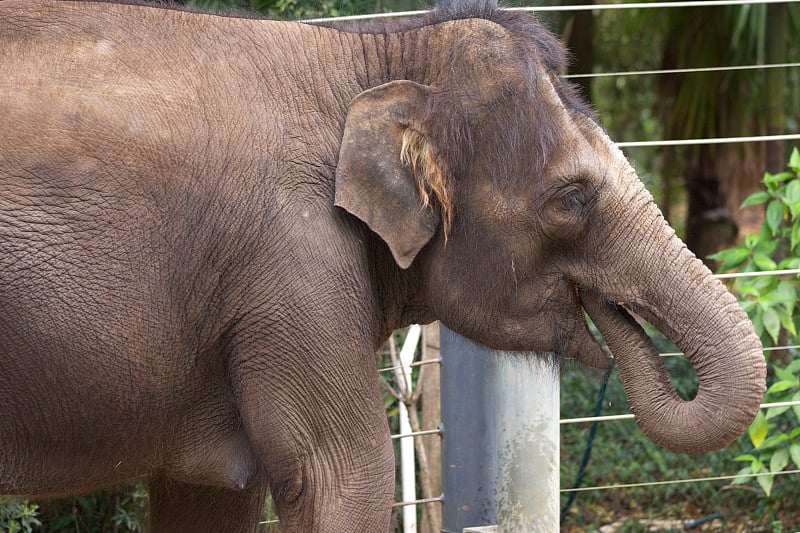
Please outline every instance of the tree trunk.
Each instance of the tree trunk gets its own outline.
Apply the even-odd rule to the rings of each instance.
[[[782,68],[765,69],[767,95],[766,102],[766,130],[768,135],[777,135],[785,133],[785,106],[786,70]],[[788,13],[786,4],[771,4],[767,6],[766,61],[769,64],[785,63],[787,58],[788,26]],[[782,171],[786,165],[784,145],[783,141],[774,141],[766,143],[766,170],[771,173],[777,173]]]
[[[569,74],[583,74],[592,73],[594,61],[593,53],[594,49],[593,42],[593,33],[594,27],[593,14],[591,10],[574,12],[564,27],[564,36],[568,48],[574,58],[569,67]],[[591,84],[592,78],[577,78],[573,82],[580,87],[582,95],[590,103],[592,99]],[[585,3],[595,3],[593,0]]]
[[[668,166],[682,157],[689,198],[686,231],[686,243],[704,261],[709,254],[734,244],[735,240],[748,233],[757,232],[763,219],[763,211],[758,205],[743,210],[739,207],[745,198],[759,189],[765,166],[765,151],[762,143],[733,143],[717,145],[701,145],[678,151],[665,152]],[[715,137],[731,137],[757,135],[765,133],[764,104],[765,92],[752,79],[760,75],[749,70],[723,73],[670,74],[660,77],[661,112],[665,122],[665,137],[678,139]],[[741,6],[725,8],[699,8],[690,12],[671,11],[668,20],[669,29],[662,56],[662,67],[667,69],[708,65],[723,65],[736,63],[763,62],[764,56],[757,57],[757,47],[746,45],[754,39],[742,40],[734,47],[731,42],[730,26],[746,14]],[[778,90],[785,91],[785,82],[774,81]],[[693,35],[692,46],[686,46],[686,35]],[[786,46],[784,39],[776,42],[776,46]]]
[[[686,244],[704,262],[708,256],[730,245],[736,238],[737,228],[730,210],[728,208],[726,199],[721,190],[721,185],[715,162],[706,147],[699,147],[697,154],[688,158],[686,173],[688,200],[688,208],[686,238]]]

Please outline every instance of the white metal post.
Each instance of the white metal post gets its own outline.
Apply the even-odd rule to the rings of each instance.
[[[549,533],[559,530],[559,451],[559,418],[560,414],[559,393],[559,368],[550,354],[542,356],[531,353],[513,353],[503,352],[498,361],[499,367],[497,385],[497,411],[493,430],[497,436],[498,470],[496,474],[498,526],[499,531],[517,531]]]
[[[402,495],[403,501],[413,501],[417,499],[416,494],[415,456],[413,437],[402,438],[400,443],[401,463],[401,473]],[[405,381],[406,389],[409,393],[413,391],[412,382],[412,369],[409,365],[413,362],[414,356],[421,334],[421,327],[413,324],[409,329],[403,345],[400,351],[400,361],[403,366],[402,375]],[[417,510],[415,505],[408,505],[403,508],[403,533],[417,533]],[[405,404],[400,401],[399,406],[400,434],[407,434],[412,432],[408,417],[408,413]]]
[[[464,528],[496,525],[500,531],[551,532],[559,530],[559,360],[552,354],[497,352],[468,340],[441,326],[442,371],[441,375],[442,417],[444,429],[442,457],[443,497],[443,532],[461,533]]]

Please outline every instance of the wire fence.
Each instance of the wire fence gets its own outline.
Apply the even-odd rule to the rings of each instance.
[[[541,13],[552,12],[602,11],[628,9],[665,9],[764,4],[779,4],[795,2],[799,0],[704,0],[700,1],[682,1],[571,5],[509,8],[513,10]],[[659,69],[575,74],[563,76],[568,79],[686,74],[745,70],[788,69],[800,67],[800,62],[782,62],[784,63],[716,66],[693,68]],[[738,137],[724,137],[689,139],[642,140],[616,143],[621,148],[684,146],[707,144],[741,143],[800,140],[800,133],[786,133],[778,135],[758,135]],[[743,475],[732,475],[608,485],[568,489],[562,489],[562,493],[620,489],[625,488],[657,486],[675,484],[699,483],[769,475],[797,475],[800,470],[790,470],[777,473],[764,473]],[[405,17],[423,15],[426,11],[415,10],[391,13],[380,13],[323,19],[311,19],[307,22],[353,21],[395,17]],[[560,424],[596,423],[635,419],[633,414],[614,415],[561,419]],[[800,269],[767,272],[735,273],[716,275],[722,279],[755,276],[800,276]],[[409,367],[415,368],[427,365],[440,364],[440,360],[425,360],[406,365],[400,365],[379,369],[380,373],[391,372]],[[393,435],[393,439],[413,438],[417,436],[441,434],[441,427],[414,432]],[[395,503],[395,507],[439,503],[443,501],[442,497]],[[761,405],[761,410],[773,407],[792,407],[800,405],[800,400],[791,402],[767,403]],[[799,349],[798,344],[771,348],[766,350],[778,350]],[[684,355],[677,352],[660,354],[665,357]]]
[[[766,4],[774,4],[793,3],[799,0],[696,0],[688,1],[649,2],[645,3],[618,3],[596,4],[552,6],[530,6],[507,8],[511,11],[525,11],[535,13],[558,12],[597,11],[628,9],[647,9],[680,8]],[[338,21],[359,21],[377,19],[411,17],[423,15],[429,12],[428,10],[411,10],[407,11],[354,15],[337,17],[304,19],[304,22],[319,23]]]

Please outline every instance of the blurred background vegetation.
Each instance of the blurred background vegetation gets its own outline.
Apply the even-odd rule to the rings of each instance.
[[[566,75],[684,68],[800,62],[800,4],[755,4],[688,8],[638,9],[542,13],[540,17],[571,49],[575,59]],[[765,135],[800,132],[800,67],[716,72],[575,78],[598,112],[602,124],[616,141],[633,141]],[[781,235],[765,221],[766,198],[740,210],[740,204],[754,193],[770,189],[762,180],[766,171],[775,176],[784,170],[791,145],[781,142],[631,148],[626,151],[667,218],[696,253],[703,258],[721,250],[745,246],[740,261],[725,268],[756,269],[755,253],[762,253],[766,242],[780,241]],[[644,526],[643,519],[657,517],[693,518],[695,530],[722,531],[780,531],[800,527],[792,485],[797,486],[797,478],[774,478],[767,490],[762,483],[726,482],[681,484],[580,493],[563,522],[563,531],[594,531],[601,524],[616,522],[618,531],[672,530],[671,526]],[[763,416],[764,436],[746,435],[726,450],[698,457],[671,454],[652,445],[628,420],[599,425],[592,459],[581,484],[587,486],[712,476],[769,468],[775,454],[782,458],[772,467],[790,464],[778,450],[800,444],[792,430],[799,424],[800,410],[784,410]],[[146,491],[136,484],[111,491],[56,501],[29,503],[0,498],[0,531],[142,531],[146,512]],[[190,0],[172,3],[203,10],[257,12],[273,18],[296,19],[423,9],[430,4],[414,0]],[[571,366],[564,371],[562,386],[562,418],[593,415],[602,381]],[[591,427],[577,424],[562,427],[562,486],[569,487],[575,479]],[[799,394],[795,351],[787,350],[771,363],[771,395],[784,398]],[[629,409],[617,374],[613,374],[601,405],[603,414],[625,413]],[[696,386],[695,374],[682,358],[667,359],[674,383],[688,398]],[[755,295],[734,287],[751,313],[781,304],[766,299],[778,290],[778,280]],[[784,187],[780,223],[791,232],[796,217]],[[511,2],[529,6],[587,4],[589,0]],[[800,325],[780,324],[781,341],[791,343]],[[774,264],[798,252],[790,234]],[[387,411],[394,434],[398,431],[396,406],[387,393]],[[382,352],[380,366],[390,366],[388,356]],[[768,344],[772,334],[762,325],[761,331]],[[275,519],[267,505],[264,519]],[[777,181],[787,187],[790,178]],[[724,264],[725,254],[714,257]],[[720,265],[707,258],[713,269]]]

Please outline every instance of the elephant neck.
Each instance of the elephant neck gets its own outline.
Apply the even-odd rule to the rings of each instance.
[[[368,236],[376,242],[368,242],[367,246],[372,275],[373,293],[376,299],[374,316],[379,320],[374,329],[374,339],[376,350],[393,331],[414,324],[425,324],[435,321],[436,317],[427,302],[419,278],[419,266],[414,263],[407,269],[402,269],[397,265],[388,248],[378,237],[372,234]]]

